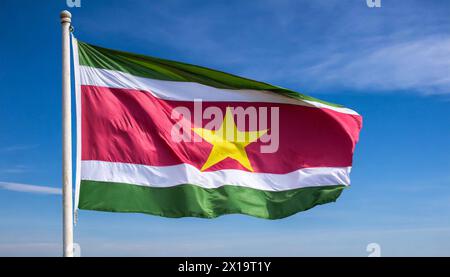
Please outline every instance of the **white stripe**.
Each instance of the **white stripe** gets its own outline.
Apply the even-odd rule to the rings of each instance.
[[[128,89],[144,90],[149,92],[156,97],[164,100],[193,101],[199,99],[203,101],[232,102],[257,102],[272,103],[289,104],[330,109],[341,113],[357,115],[359,114],[350,109],[331,106],[318,102],[306,100],[299,100],[268,91],[252,90],[242,89],[238,90],[226,89],[221,89],[193,82],[183,82],[159,80],[140,77],[114,70],[100,69],[88,66],[79,66],[80,69],[81,85],[87,85]]]
[[[187,164],[182,164],[171,166],[150,166],[144,165],[90,160],[81,162],[81,180],[87,180],[109,182],[122,183],[153,187],[170,187],[182,184],[193,184],[205,188],[217,188],[224,185],[231,185],[251,188],[268,191],[281,191],[299,188],[338,185],[350,185],[350,180],[349,176],[351,167],[331,167],[307,168],[298,170],[285,174],[256,173],[237,170],[223,170],[207,172],[202,172],[191,165]]]

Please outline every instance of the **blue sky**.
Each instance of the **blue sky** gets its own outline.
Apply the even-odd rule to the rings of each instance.
[[[81,245],[82,255],[211,256],[367,256],[367,243],[379,243],[382,256],[450,256],[450,16],[450,1],[382,0],[382,7],[369,9],[364,0],[222,1],[153,1],[81,0],[82,8],[71,8],[76,36],[80,39],[98,45],[198,64],[286,87],[355,109],[364,116],[364,125],[354,159],[351,188],[346,190],[338,201],[281,220],[271,221],[240,215],[229,215],[212,220],[191,218],[171,219],[145,215],[81,211],[74,239]],[[61,198],[59,194],[61,179],[61,63],[59,11],[66,8],[65,1],[19,1],[7,0],[0,3],[1,67],[0,122],[0,256],[61,255]]]

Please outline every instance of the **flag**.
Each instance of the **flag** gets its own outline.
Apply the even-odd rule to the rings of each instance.
[[[76,206],[80,209],[116,212],[135,212],[170,217],[195,217],[212,218],[226,214],[244,214],[267,219],[283,218],[318,205],[336,201],[343,189],[350,185],[349,175],[352,165],[352,157],[362,124],[362,117],[353,110],[280,87],[195,65],[104,48],[73,40],[76,85],[78,136]]]

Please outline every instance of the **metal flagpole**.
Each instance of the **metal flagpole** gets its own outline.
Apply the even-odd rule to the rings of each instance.
[[[72,196],[72,160],[71,137],[71,80],[70,57],[70,35],[71,13],[65,10],[60,13],[62,29],[62,129],[63,133],[62,135],[63,151],[62,160],[63,166],[62,170],[63,188],[62,190],[63,194],[63,253],[64,257],[73,257],[73,229]]]

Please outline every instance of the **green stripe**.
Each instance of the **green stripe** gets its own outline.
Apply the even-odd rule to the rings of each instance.
[[[192,217],[213,218],[226,214],[244,214],[267,219],[277,219],[286,217],[301,211],[307,210],[317,205],[333,202],[338,198],[345,186],[340,185],[321,187],[313,187],[274,192],[227,185],[213,189],[206,189],[195,185],[187,184],[164,188],[149,187],[127,184],[81,180],[79,203],[79,209],[115,212],[124,212],[143,213],[168,217]]]
[[[342,107],[342,106],[317,99],[294,91],[269,84],[249,79],[207,68],[190,64],[173,61],[147,56],[109,49],[93,45],[78,41],[79,57],[79,63],[82,65],[103,69],[115,70],[142,77],[163,80],[185,82],[195,82],[218,88],[229,89],[247,89],[271,91],[277,93],[299,100],[307,100],[321,103],[337,107]]]

